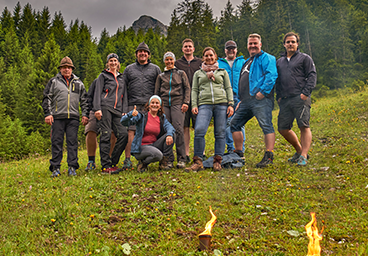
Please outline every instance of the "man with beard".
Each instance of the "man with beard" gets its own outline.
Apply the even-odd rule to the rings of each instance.
[[[156,78],[161,72],[160,68],[156,64],[151,63],[150,59],[150,50],[148,46],[143,42],[138,45],[135,53],[136,55],[136,62],[128,66],[124,71],[123,78],[128,91],[128,112],[134,109],[134,105],[138,111],[143,111],[145,105],[148,101],[153,94],[154,96]],[[128,169],[132,168],[132,163],[130,159],[131,155],[131,146],[136,130],[136,126],[133,125],[128,127],[128,143],[125,149],[125,158],[124,162],[123,169]]]
[[[274,163],[273,162],[273,152],[275,140],[275,134],[272,122],[272,112],[274,104],[274,86],[277,78],[276,59],[275,57],[261,50],[261,36],[258,34],[250,34],[248,37],[248,49],[250,56],[245,62],[241,71],[239,83],[239,92],[240,102],[231,123],[231,130],[235,146],[235,151],[239,156],[243,156],[242,148],[243,142],[243,136],[241,129],[247,122],[255,116],[259,124],[263,131],[266,150],[263,158],[255,167],[262,168]]]
[[[218,62],[219,64],[219,68],[223,68],[228,72],[233,92],[234,105],[235,109],[239,102],[238,91],[238,86],[240,74],[242,67],[245,62],[244,56],[237,57],[237,45],[235,41],[230,40],[225,43],[225,52],[226,58],[219,58]],[[227,121],[226,134],[226,139],[227,151],[230,153],[235,150],[233,143],[234,144],[232,136],[230,129],[230,122],[233,117],[229,117]],[[245,132],[244,127],[242,127],[243,139],[245,142]],[[244,145],[242,149],[244,152]]]

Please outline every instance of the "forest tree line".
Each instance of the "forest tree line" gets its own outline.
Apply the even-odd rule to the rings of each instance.
[[[368,0],[259,0],[254,3],[250,0],[243,0],[239,6],[233,6],[229,0],[224,7],[219,18],[215,18],[210,5],[203,0],[183,0],[172,12],[167,37],[162,36],[159,29],[151,29],[145,33],[141,30],[136,34],[132,28],[120,27],[115,34],[110,34],[104,28],[98,39],[92,36],[91,29],[87,24],[77,18],[67,26],[61,12],[56,12],[52,15],[46,6],[41,10],[34,10],[30,4],[23,6],[18,2],[12,11],[5,7],[0,18],[0,160],[19,158],[29,154],[44,154],[50,146],[50,127],[45,124],[41,105],[43,89],[50,78],[56,75],[58,66],[63,55],[71,57],[76,68],[74,72],[85,83],[86,89],[104,68],[106,56],[113,51],[120,56],[122,73],[126,66],[135,61],[135,49],[142,40],[147,43],[151,51],[151,61],[163,68],[162,56],[167,51],[173,51],[178,58],[182,57],[181,46],[182,40],[188,37],[194,41],[196,50],[195,55],[200,57],[205,46],[215,47],[219,57],[223,57],[224,42],[231,39],[238,43],[238,52],[248,58],[247,37],[250,33],[259,33],[262,37],[262,49],[278,58],[284,50],[282,42],[283,35],[291,30],[301,35],[300,50],[310,55],[316,64],[318,78],[315,96],[322,96],[327,91],[348,87],[356,91],[367,85],[368,75]],[[80,141],[83,145],[83,127],[80,127]]]

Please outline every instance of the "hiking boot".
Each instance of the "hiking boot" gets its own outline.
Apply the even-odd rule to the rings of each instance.
[[[266,167],[270,164],[273,164],[273,152],[269,151],[266,151],[262,160],[257,164],[256,165],[257,168],[262,168]]]
[[[188,156],[190,155],[187,155],[185,161],[185,163],[190,163],[191,161],[190,157]]]
[[[52,172],[52,173],[51,177],[53,178],[57,177],[61,175],[60,170],[58,167],[56,170],[55,168]]]
[[[140,161],[139,162],[137,166],[137,172],[138,172],[142,173],[147,171],[148,169],[148,165],[143,163],[144,162]]]
[[[91,161],[89,161],[85,169],[85,171],[88,171],[86,172],[94,170],[96,167],[96,166],[95,162]]]
[[[76,176],[77,175],[76,170],[74,167],[69,167],[68,170],[68,175],[71,176]]]
[[[111,168],[114,170],[110,173],[113,174],[118,174],[123,170],[117,167],[119,166],[115,166]]]
[[[126,158],[123,163],[123,165],[122,169],[125,170],[132,169],[133,167],[131,160],[128,158]]]
[[[288,159],[289,162],[292,163],[298,163],[299,159],[301,155],[302,154],[300,154],[296,152],[293,156],[293,157]],[[309,160],[309,154],[307,154],[307,160]]]
[[[183,161],[179,161],[176,166],[176,168],[181,169],[181,168],[185,168],[186,166],[185,162]]]
[[[194,156],[193,158],[193,162],[191,166],[186,168],[185,170],[186,172],[193,171],[198,171],[203,169],[204,168],[203,166],[203,162],[201,158],[197,156]]]
[[[297,163],[300,157],[300,154],[296,152],[292,157],[288,159],[288,162],[293,163]]]
[[[222,169],[221,163],[222,161],[222,157],[218,155],[215,155],[213,161],[213,171],[221,171]]]
[[[308,159],[303,156],[301,154],[297,162],[298,167],[299,166],[306,166],[308,162],[307,160]]]
[[[240,150],[236,150],[232,152],[235,153],[240,157],[243,158],[244,157],[244,153]]]
[[[172,168],[173,166],[174,165],[170,162],[168,162],[168,158],[165,156],[164,155],[159,164],[159,169],[162,170],[168,170]]]
[[[104,168],[101,170],[102,174],[111,174],[112,172],[118,170],[116,168],[112,167],[107,167],[109,168]]]

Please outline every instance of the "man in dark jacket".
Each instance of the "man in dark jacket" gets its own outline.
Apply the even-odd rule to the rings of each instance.
[[[183,40],[182,45],[182,51],[184,55],[179,59],[175,62],[175,66],[180,70],[183,70],[186,74],[189,80],[190,88],[192,87],[193,76],[196,71],[200,69],[202,63],[201,59],[194,56],[193,54],[195,50],[194,43],[191,39],[188,38]],[[190,133],[190,124],[192,119],[192,128],[195,128],[195,119],[196,115],[193,114],[191,110],[191,105],[190,103],[188,110],[185,114],[184,125],[184,139],[185,143],[186,161],[188,164],[190,161],[189,155]]]
[[[63,152],[64,133],[66,134],[67,150],[68,154],[67,159],[68,167],[68,176],[76,176],[76,171],[79,167],[77,154],[78,146],[78,131],[80,114],[79,113],[79,104],[82,110],[82,124],[85,125],[88,123],[88,107],[86,91],[84,85],[80,79],[71,72],[75,68],[70,57],[64,57],[61,62],[58,68],[61,71],[47,83],[43,93],[44,95],[42,105],[45,116],[45,122],[51,126],[52,159],[50,159],[50,166],[49,168],[52,173],[51,177],[58,177],[60,174],[60,169]]]
[[[138,45],[135,53],[136,55],[136,62],[127,66],[127,67],[124,71],[123,78],[128,91],[128,112],[132,110],[136,106],[137,111],[143,111],[145,105],[148,101],[153,94],[154,96],[156,78],[161,72],[160,68],[156,65],[152,63],[149,58],[150,56],[150,50],[148,46],[143,42]],[[133,125],[128,127],[128,142],[125,148],[125,158],[124,162],[123,169],[128,169],[132,168],[132,163],[130,159],[131,155],[131,145],[135,135],[136,127]]]
[[[288,161],[303,166],[307,165],[308,152],[310,148],[312,137],[311,131],[309,126],[311,102],[311,94],[316,85],[316,71],[314,63],[312,59],[309,55],[300,52],[298,48],[299,42],[299,35],[293,32],[289,32],[284,37],[283,41],[286,52],[277,61],[278,78],[276,82],[276,95],[280,110],[278,118],[278,132],[295,148],[296,152]],[[296,135],[291,129],[292,127],[295,118],[301,133],[301,143]]]

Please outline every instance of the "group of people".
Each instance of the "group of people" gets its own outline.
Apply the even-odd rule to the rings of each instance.
[[[276,88],[276,99],[279,105],[278,128],[280,134],[294,147],[296,152],[288,161],[303,166],[307,165],[312,136],[309,125],[311,102],[311,93],[316,84],[316,70],[311,57],[299,51],[299,35],[291,31],[284,36],[283,42],[286,52],[276,61],[275,57],[261,50],[262,43],[260,34],[249,34],[247,47],[250,57],[245,60],[243,56],[237,57],[237,43],[231,40],[225,43],[225,58],[218,59],[216,52],[212,47],[206,47],[202,52],[202,59],[194,56],[194,42],[190,39],[185,39],[182,44],[183,57],[177,60],[173,52],[166,52],[162,58],[166,66],[163,73],[157,65],[150,62],[150,49],[143,41],[136,49],[136,62],[128,66],[121,75],[119,57],[114,52],[107,56],[106,68],[90,86],[88,95],[82,81],[71,72],[75,68],[70,57],[63,57],[59,67],[60,72],[48,82],[44,91],[43,107],[45,115],[45,122],[51,126],[52,158],[50,162],[51,177],[59,176],[65,132],[68,155],[68,175],[74,176],[79,167],[77,153],[78,143],[77,136],[79,124],[79,104],[82,111],[82,123],[85,127],[87,151],[89,159],[86,170],[96,169],[95,158],[97,143],[97,135],[100,135],[100,159],[103,173],[116,174],[122,170],[132,168],[131,154],[138,160],[137,171],[144,172],[152,162],[158,162],[161,169],[172,169],[175,158],[172,145],[176,144],[177,168],[183,168],[187,171],[197,171],[202,169],[206,144],[205,137],[212,118],[215,138],[213,165],[214,171],[220,171],[226,144],[228,153],[235,153],[243,158],[245,137],[245,124],[255,116],[264,134],[265,149],[264,158],[255,166],[259,168],[265,167],[273,163],[273,152],[275,141],[275,133],[272,122],[272,112],[274,105],[274,88]],[[186,167],[190,160],[190,125],[194,128],[194,154],[192,164]],[[301,133],[301,141],[291,129],[295,118]],[[118,168],[119,158],[125,150],[125,158],[122,168]]]

